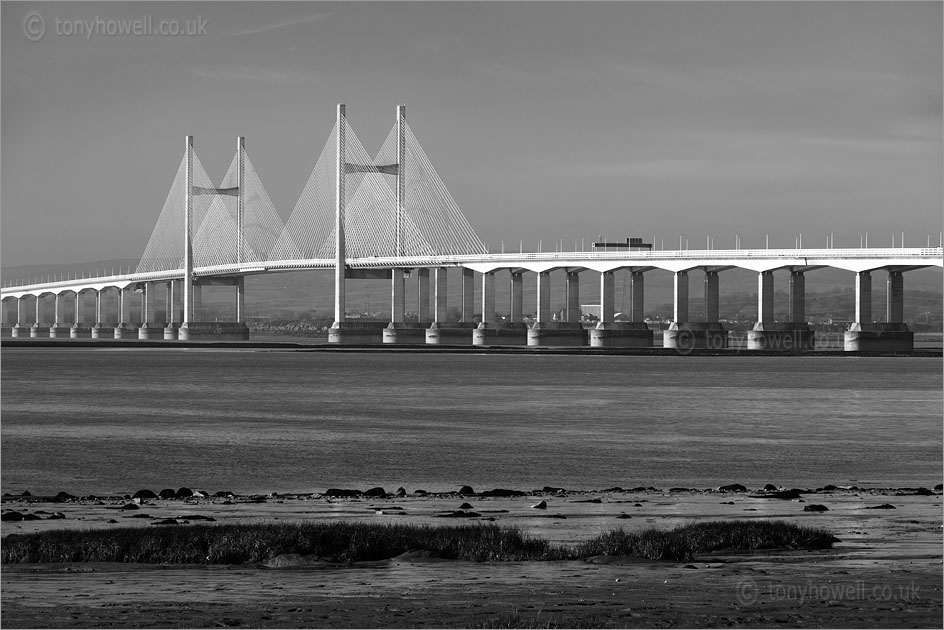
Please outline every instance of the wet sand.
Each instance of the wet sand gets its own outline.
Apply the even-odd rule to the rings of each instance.
[[[470,563],[408,557],[341,567],[320,565],[274,569],[258,566],[167,566],[112,564],[3,565],[2,572],[2,626],[7,627],[486,627],[498,624],[624,627],[716,627],[801,626],[824,627],[940,627],[942,616],[942,497],[899,490],[838,490],[804,494],[798,499],[751,498],[754,492],[660,491],[539,493],[518,497],[459,496],[453,493],[395,498],[327,498],[319,494],[175,500],[143,500],[138,510],[120,510],[130,502],[123,497],[57,502],[4,497],[3,513],[39,514],[42,519],[2,523],[2,536],[61,528],[172,527],[153,523],[168,518],[210,517],[216,522],[293,522],[303,520],[353,520],[444,525],[483,521],[512,526],[554,542],[572,544],[613,529],[669,528],[692,522],[723,519],[774,519],[825,527],[842,540],[832,550],[707,554],[688,564],[627,560],[583,562]],[[466,501],[480,517],[442,518]],[[805,512],[810,504],[826,505],[828,512]],[[548,509],[531,508],[543,498]],[[896,509],[871,509],[887,503]],[[48,520],[56,511],[66,518]]]

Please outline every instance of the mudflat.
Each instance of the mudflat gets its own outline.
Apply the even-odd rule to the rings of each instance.
[[[55,529],[103,529],[121,527],[185,527],[191,523],[245,523],[332,520],[443,525],[492,522],[558,543],[573,544],[613,529],[668,528],[706,520],[771,519],[826,528],[842,541],[827,551],[778,550],[749,553],[715,552],[681,563],[600,557],[588,561],[479,563],[441,560],[417,552],[381,561],[343,565],[285,560],[264,565],[165,566],[99,563],[4,564],[2,568],[2,627],[551,627],[760,627],[783,626],[836,627],[940,627],[942,615],[942,494],[902,489],[833,488],[801,491],[798,498],[775,498],[774,493],[689,490],[540,491],[518,496],[461,495],[451,492],[395,497],[331,497],[320,494],[130,500],[125,497],[71,498],[3,497],[3,514],[17,512],[30,520],[3,520],[2,536]],[[806,511],[812,504],[826,510]]]

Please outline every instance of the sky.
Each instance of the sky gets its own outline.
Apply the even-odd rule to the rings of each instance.
[[[800,233],[805,247],[822,247],[832,232],[835,246],[857,247],[867,231],[871,246],[888,246],[905,231],[908,246],[939,242],[944,204],[942,2],[711,2],[383,2],[3,3],[0,9],[0,265],[65,264],[141,256],[174,178],[189,133],[211,178],[220,180],[233,157],[237,135],[245,136],[248,155],[283,219],[289,216],[334,125],[337,103],[346,103],[348,120],[370,154],[377,151],[394,123],[396,104],[406,103],[410,127],[471,225],[491,249],[554,249],[553,243],[640,236],[671,249],[683,238],[698,249],[711,237],[715,248],[764,247],[793,247]],[[68,35],[76,20],[131,20],[148,17],[153,25],[167,19],[198,32],[192,36]],[[36,42],[37,13],[46,29]]]

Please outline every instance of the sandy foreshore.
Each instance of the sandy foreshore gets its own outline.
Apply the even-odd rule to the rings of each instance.
[[[572,544],[613,529],[669,528],[698,521],[729,519],[775,519],[827,528],[841,540],[832,550],[707,554],[688,564],[649,561],[482,563],[403,558],[331,568],[319,565],[274,569],[261,566],[167,566],[110,564],[2,565],[2,627],[468,627],[578,625],[597,627],[941,627],[942,610],[942,495],[905,489],[830,488],[801,493],[799,498],[767,498],[758,489],[725,493],[714,490],[547,491],[515,496],[460,495],[454,492],[396,497],[329,497],[322,494],[304,494],[132,500],[125,496],[78,498],[3,497],[2,536],[56,529],[103,529],[119,527],[179,527],[189,523],[292,522],[306,520],[348,520],[445,525],[483,521],[510,526],[554,542]],[[806,511],[812,505],[826,506],[826,511]],[[29,520],[8,520],[15,511]],[[544,500],[546,509],[531,507]]]

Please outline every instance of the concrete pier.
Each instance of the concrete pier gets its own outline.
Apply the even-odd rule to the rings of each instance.
[[[614,321],[615,311],[615,285],[613,272],[601,272],[600,277],[600,320],[594,328],[589,331],[589,343],[591,347],[652,347],[653,333],[643,321],[623,321]],[[642,290],[642,274],[637,278],[633,276],[635,294],[635,284],[638,280],[639,299],[641,312]]]
[[[617,347],[640,348],[651,347],[653,343],[653,331],[643,322],[612,321],[614,322],[600,322],[589,332],[590,347]]]
[[[382,331],[382,344],[424,344],[426,339],[426,326],[419,322],[405,322],[405,274],[403,269],[393,268],[391,272],[391,321]]]
[[[453,322],[447,323],[437,322],[433,322],[425,332],[426,338],[426,343],[432,345],[471,345],[473,341],[473,332],[477,325],[473,322]]]
[[[910,352],[914,350],[914,334],[903,322],[903,300],[904,290],[903,273],[896,269],[888,269],[886,304],[886,323],[871,322],[872,309],[871,300],[871,275],[867,272],[859,272],[856,277],[856,320],[844,334],[844,351],[896,352]]]
[[[673,322],[667,330],[663,331],[663,346],[667,348],[675,348],[682,352],[694,349],[703,349],[716,350],[728,348],[727,332],[719,322],[687,322],[681,323]]]
[[[805,277],[801,271],[791,270],[789,285],[789,312],[790,322],[774,322],[774,278],[772,270],[761,272],[758,276],[758,320],[747,334],[747,350],[781,350],[785,351],[812,350],[815,344],[815,334],[805,320]]]
[[[478,346],[489,346],[494,345],[507,346],[511,345],[518,346],[528,345],[528,326],[522,322],[518,323],[500,324],[481,322],[472,334],[472,344]]]
[[[78,291],[74,293],[74,316],[73,325],[71,326],[69,336],[74,339],[85,338],[91,338],[91,327],[85,323],[86,316],[84,307],[83,292]]]
[[[815,334],[807,323],[779,322],[771,322],[767,323],[759,322],[747,334],[747,350],[782,350],[786,351],[805,350],[813,350],[815,343]]]
[[[178,338],[183,341],[245,341],[249,339],[249,329],[244,323],[232,322],[186,322],[179,327]],[[154,338],[163,338],[163,328],[156,328],[162,335]],[[379,339],[374,342],[379,344]]]
[[[556,321],[551,318],[550,299],[551,301],[550,272],[538,272],[537,279],[537,301],[536,318],[528,328],[527,346],[583,346],[588,345],[588,335],[580,322],[572,322]]]
[[[426,325],[418,322],[391,322],[382,330],[382,343],[387,344],[422,344],[426,342],[427,338],[427,330]]]
[[[118,291],[118,300],[119,322],[115,327],[113,336],[117,339],[133,339],[138,338],[138,327],[131,322],[131,317],[130,313],[131,305],[131,299],[133,291],[129,286]]]
[[[542,322],[534,321],[528,330],[527,346],[563,346],[572,347],[589,345],[588,333],[580,322],[562,322],[558,321]]]
[[[66,321],[65,314],[65,303],[64,294],[60,293],[56,293],[54,297],[55,301],[55,311],[54,323],[50,326],[49,333],[49,338],[69,338],[71,327]]]
[[[893,352],[910,352],[914,350],[914,335],[904,323],[860,323],[856,322],[851,325],[849,330],[844,332],[844,351]]]
[[[669,328],[663,331],[663,347],[668,348],[677,348],[678,332],[680,326],[688,322],[689,312],[689,280],[687,271],[682,271],[674,272],[673,283],[673,320]]]
[[[154,307],[155,307],[154,283],[147,282],[142,285],[141,304],[142,322],[138,329],[138,338],[144,340],[155,340],[164,338],[164,327],[155,321]]]

